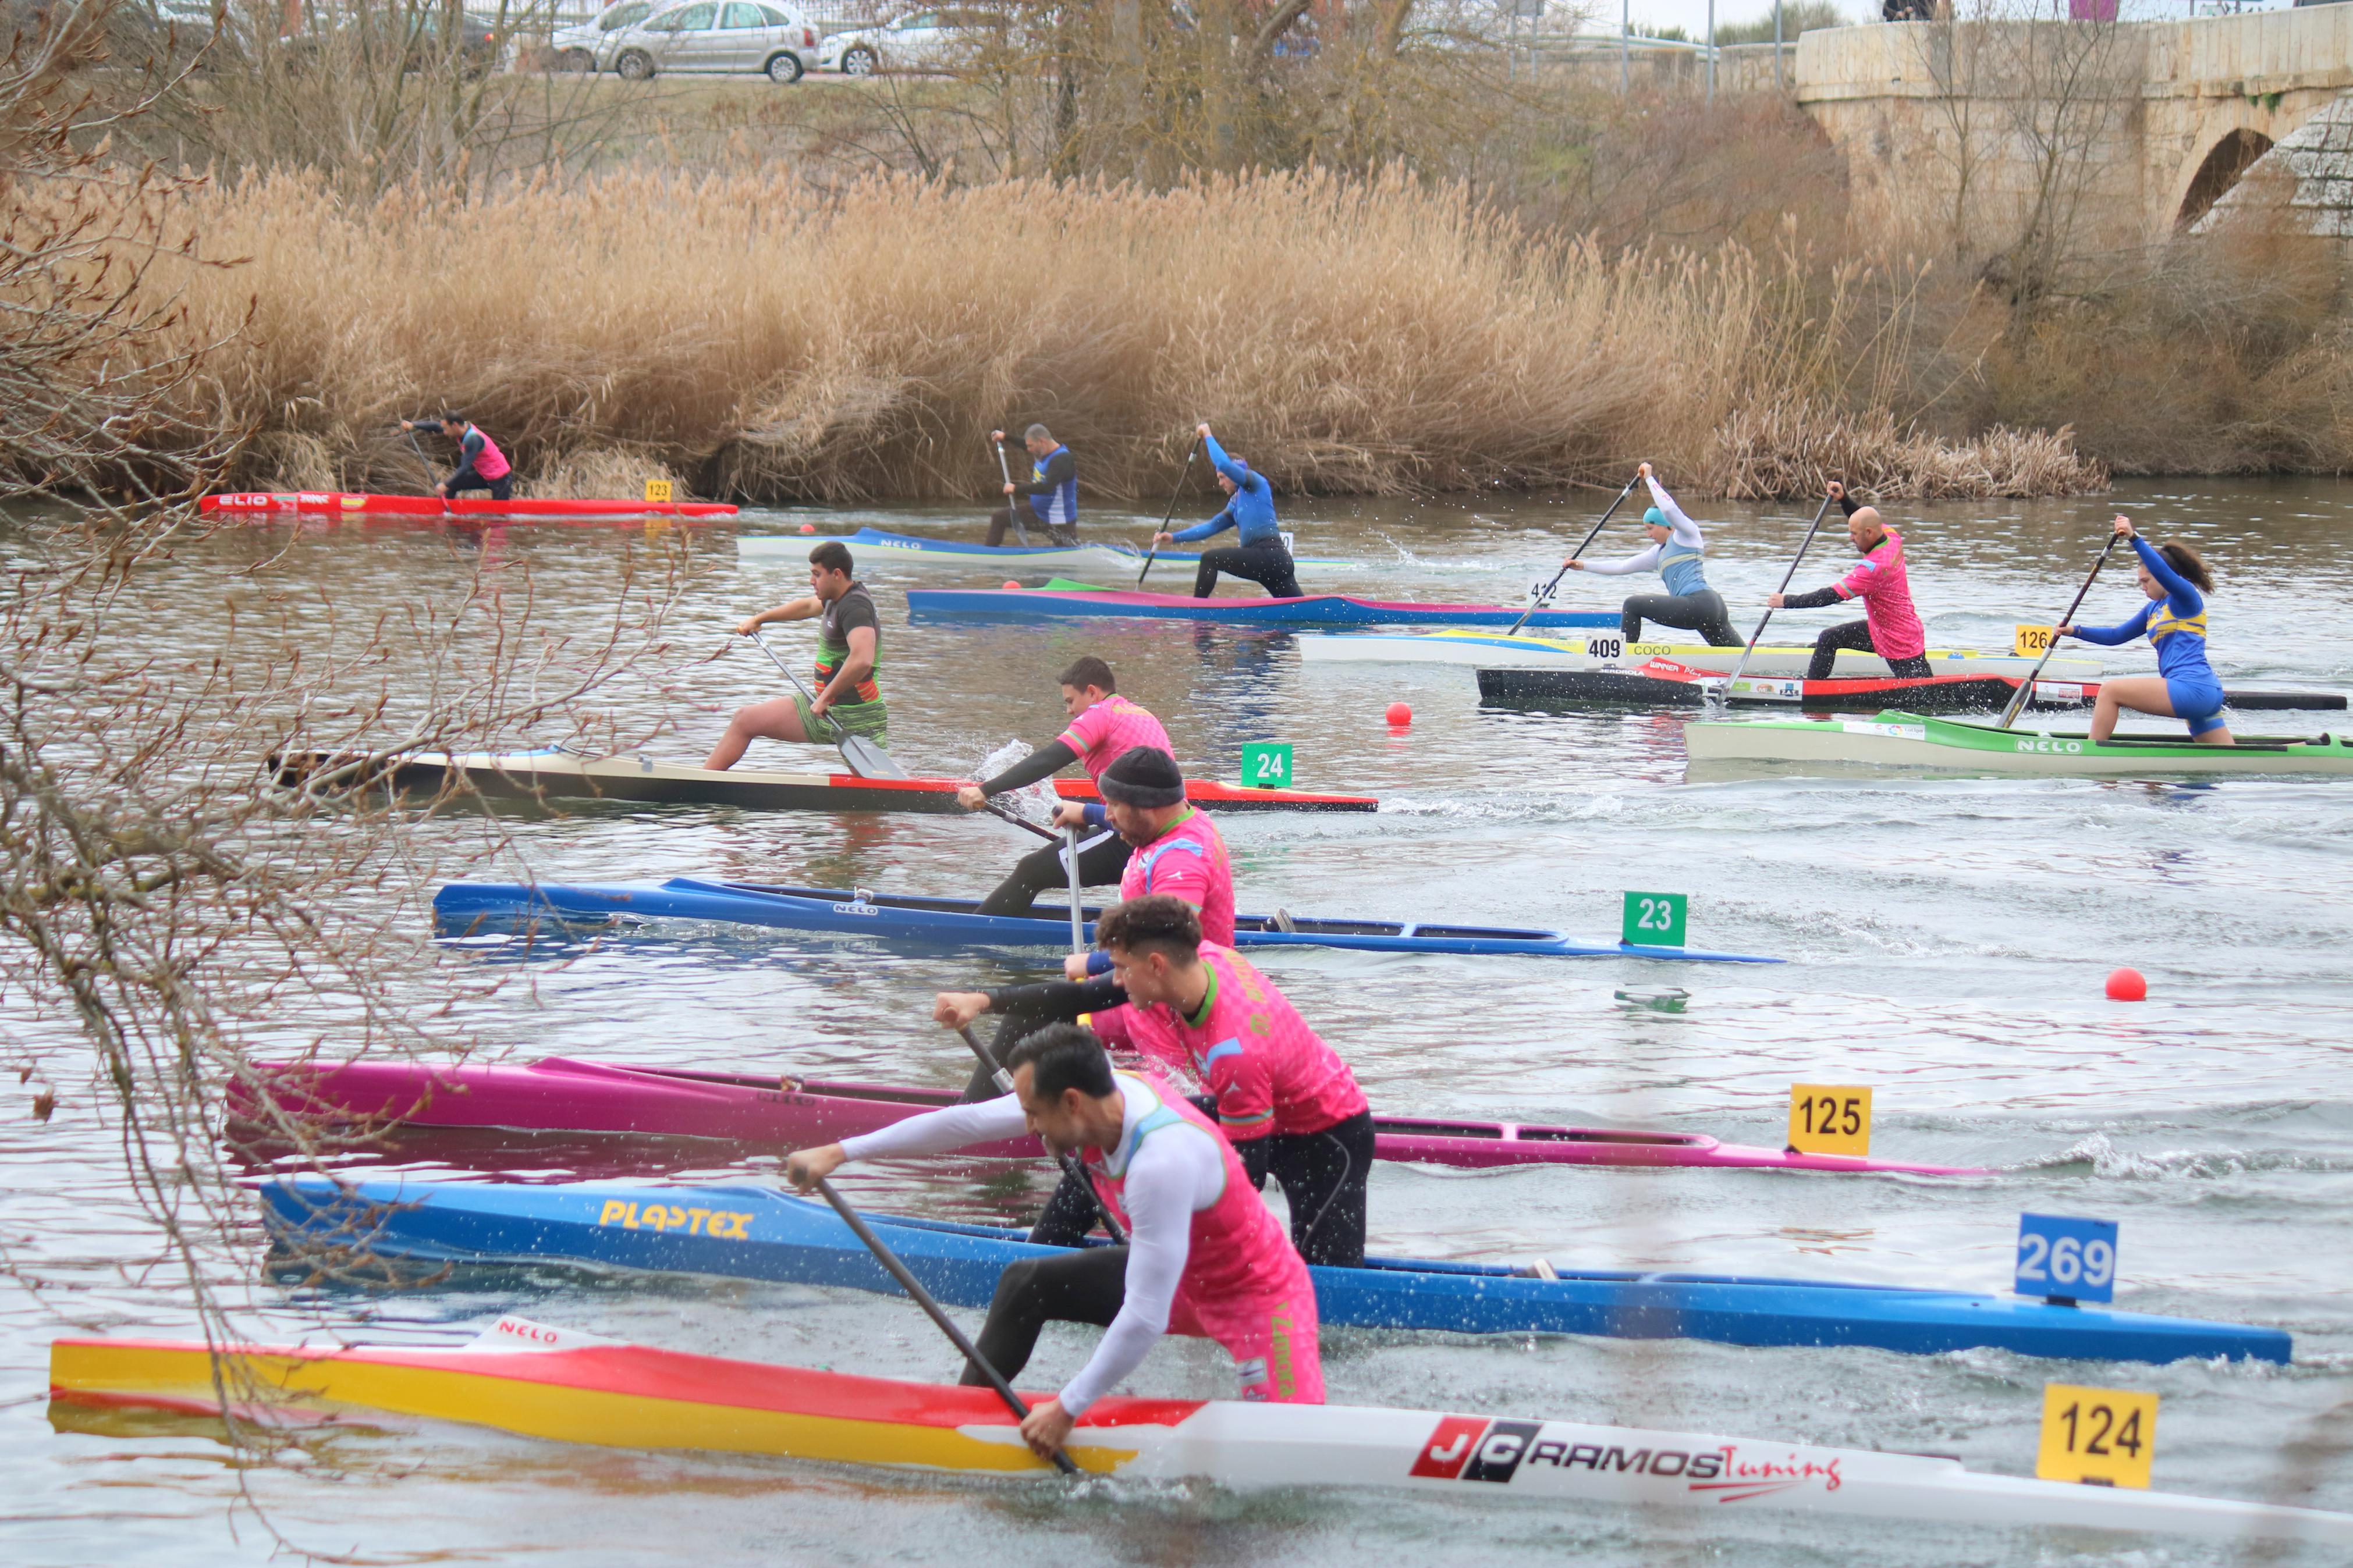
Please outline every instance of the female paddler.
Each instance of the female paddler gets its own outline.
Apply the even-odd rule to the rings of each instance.
[[[966,811],[982,811],[990,797],[1036,783],[1076,763],[1101,789],[1103,777],[1114,762],[1139,746],[1173,753],[1173,745],[1159,721],[1143,707],[1117,694],[1115,674],[1103,659],[1090,656],[1074,660],[1060,676],[1060,698],[1069,723],[1055,738],[986,782],[961,784],[956,798]],[[1069,885],[1062,846],[1046,845],[1022,858],[1004,881],[983,900],[976,912],[995,916],[1027,916],[1039,891]],[[1108,820],[1092,824],[1078,844],[1079,879],[1083,887],[1119,883],[1133,847]],[[1084,819],[1080,812],[1071,824],[1079,826]]]
[[[921,1156],[1033,1133],[1054,1153],[1077,1153],[1102,1204],[1125,1224],[1127,1246],[1087,1247],[1010,1264],[1002,1275],[976,1349],[1008,1381],[1020,1375],[1046,1321],[1090,1322],[1108,1329],[1083,1368],[1052,1398],[1035,1403],[1020,1431],[1041,1456],[1064,1440],[1081,1415],[1136,1369],[1166,1331],[1215,1339],[1235,1361],[1241,1399],[1320,1405],[1324,1400],[1315,1292],[1307,1267],[1250,1184],[1235,1149],[1191,1104],[1140,1078],[1114,1073],[1097,1037],[1072,1024],[1029,1036],[1009,1055],[1015,1091],[987,1102],[946,1107],[836,1144],[792,1152],[786,1164],[786,1178],[803,1192],[849,1161]],[[977,1386],[987,1379],[968,1364],[961,1381]]]
[[[1645,618],[1665,626],[1699,632],[1712,647],[1738,647],[1743,643],[1730,624],[1724,600],[1706,584],[1703,564],[1704,540],[1699,526],[1686,516],[1652,476],[1652,465],[1644,461],[1637,469],[1655,503],[1644,514],[1643,523],[1652,547],[1615,563],[1586,562],[1573,557],[1563,563],[1567,568],[1607,575],[1626,575],[1656,569],[1668,594],[1630,595],[1621,605],[1621,636],[1629,645],[1641,639]]]
[[[2133,616],[2115,627],[2058,626],[2052,634],[2113,647],[2146,635],[2158,655],[2160,675],[2101,679],[2089,739],[2103,742],[2114,734],[2121,709],[2184,720],[2193,740],[2205,744],[2236,744],[2221,716],[2225,694],[2209,662],[2205,594],[2214,589],[2210,568],[2194,549],[2175,541],[2154,547],[2137,534],[2128,518],[2120,514],[2114,519],[2114,533],[2129,542],[2139,560],[2137,580],[2148,602]]]

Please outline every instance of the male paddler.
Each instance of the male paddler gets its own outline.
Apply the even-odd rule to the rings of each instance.
[[[1074,763],[1082,766],[1100,792],[1103,774],[1117,759],[1139,745],[1174,753],[1164,726],[1149,711],[1117,693],[1114,672],[1104,660],[1089,655],[1073,662],[1060,675],[1060,699],[1070,722],[1057,737],[986,782],[961,785],[956,798],[967,811],[982,810],[990,797],[1036,783]],[[977,912],[988,915],[1027,915],[1039,891],[1069,885],[1063,847],[1048,844],[1024,857],[1007,878],[979,906]],[[1117,884],[1131,855],[1131,845],[1107,822],[1081,837],[1078,853],[1082,886]]]
[[[455,412],[442,414],[437,420],[400,421],[403,431],[413,431],[430,424],[459,444],[459,463],[451,476],[436,485],[436,494],[446,500],[470,491],[486,491],[494,501],[512,500],[512,470],[508,459],[486,433]]]
[[[1196,429],[1228,500],[1227,506],[1210,519],[1175,533],[1161,531],[1155,534],[1154,548],[1205,540],[1230,527],[1238,531],[1237,545],[1200,552],[1193,596],[1208,598],[1221,572],[1257,583],[1274,597],[1302,597],[1293,560],[1280,531],[1270,482],[1242,459],[1227,454],[1214,437],[1207,422]]]
[[[1774,608],[1821,608],[1859,595],[1862,596],[1867,618],[1831,626],[1818,636],[1805,679],[1822,680],[1833,676],[1838,650],[1848,649],[1877,654],[1895,677],[1929,677],[1933,671],[1926,657],[1926,635],[1910,597],[1902,536],[1885,528],[1875,508],[1854,502],[1839,481],[1831,481],[1827,492],[1846,512],[1851,542],[1862,558],[1842,581],[1827,587],[1794,595],[1773,593],[1766,602]]]
[[[715,771],[730,768],[742,757],[753,738],[821,744],[835,738],[828,717],[847,731],[883,743],[887,736],[888,712],[875,679],[879,664],[879,615],[865,586],[854,579],[852,555],[838,540],[818,543],[809,553],[811,595],[749,617],[738,626],[738,636],[753,637],[763,625],[817,617],[819,622],[814,702],[798,693],[739,709],[703,765]]]
[[[1741,647],[1743,640],[1731,627],[1724,599],[1706,584],[1703,567],[1704,539],[1699,526],[1685,515],[1652,475],[1652,465],[1644,461],[1638,469],[1654,501],[1642,519],[1645,531],[1652,542],[1651,548],[1616,562],[1590,562],[1571,558],[1563,563],[1569,569],[1608,575],[1629,574],[1655,569],[1661,574],[1667,594],[1630,595],[1621,605],[1621,633],[1625,643],[1641,641],[1645,619],[1673,628],[1698,631],[1712,647]]]
[[[1014,507],[1027,506],[1035,521],[1042,524],[1052,544],[1073,547],[1079,543],[1075,458],[1041,423],[1030,425],[1021,441],[1032,462],[1031,476],[1028,483],[1008,480],[1003,485],[1008,505],[992,515],[986,543],[992,547],[1001,546],[1014,520]],[[992,431],[990,439],[1001,447],[1007,444],[1006,431]]]
[[[1061,1025],[1028,1037],[1010,1054],[1014,1093],[913,1117],[843,1142],[792,1152],[785,1165],[788,1181],[804,1192],[849,1161],[918,1156],[1034,1133],[1055,1153],[1078,1153],[1099,1200],[1125,1225],[1127,1246],[1079,1248],[1007,1267],[975,1347],[1004,1378],[1018,1378],[1046,1321],[1090,1322],[1108,1329],[1086,1364],[1054,1397],[1035,1404],[1020,1429],[1041,1456],[1061,1443],[1082,1415],[1138,1367],[1165,1331],[1215,1339],[1236,1362],[1241,1399],[1320,1405],[1324,1397],[1314,1288],[1306,1266],[1255,1191],[1233,1147],[1192,1105],[1139,1078],[1113,1072],[1101,1043],[1085,1028]],[[977,1386],[987,1379],[968,1364],[961,1381]]]
[[[949,1028],[967,1026],[983,1012],[1012,1001],[1067,1017],[1087,1011],[1094,1032],[1108,1047],[1128,1047],[1198,1080],[1209,1093],[1195,1101],[1235,1146],[1255,1188],[1271,1175],[1282,1184],[1290,1211],[1292,1242],[1311,1265],[1356,1268],[1364,1260],[1367,1181],[1375,1152],[1375,1131],[1367,1102],[1346,1064],[1310,1026],[1275,984],[1229,946],[1203,941],[1198,911],[1172,895],[1148,895],[1106,910],[1097,924],[1097,940],[1113,965],[1107,981],[1008,988],[995,993],[944,993],[935,999],[935,1017]],[[1033,1244],[1076,1246],[1096,1219],[1083,1187],[1065,1179],[1030,1235]]]

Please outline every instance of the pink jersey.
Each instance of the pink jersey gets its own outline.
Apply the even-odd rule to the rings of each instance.
[[[485,480],[495,480],[512,473],[512,465],[493,440],[477,426],[470,426],[481,439],[481,449],[474,460],[475,472]]]
[[[1216,1203],[1192,1215],[1187,1257],[1175,1293],[1168,1329],[1214,1340],[1235,1357],[1246,1399],[1309,1404],[1323,1403],[1318,1318],[1313,1279],[1287,1234],[1260,1197],[1232,1148],[1189,1102],[1153,1089],[1160,1107],[1137,1121],[1123,1148],[1112,1153],[1092,1149],[1082,1152],[1085,1166],[1104,1207],[1131,1229],[1122,1194],[1129,1162],[1147,1137],[1189,1137],[1188,1128],[1214,1142],[1224,1167],[1224,1186]]]
[[[1865,555],[1835,588],[1841,598],[1863,597],[1872,647],[1883,658],[1915,658],[1926,653],[1926,630],[1915,609],[1910,596],[1902,536],[1888,530],[1883,542]]]
[[[1124,1006],[1114,1031],[1143,1053],[1187,1071],[1216,1095],[1219,1122],[1230,1141],[1242,1142],[1271,1133],[1314,1133],[1367,1110],[1367,1102],[1346,1063],[1313,1031],[1281,992],[1237,952],[1204,942],[1199,955],[1209,974],[1209,989],[1198,1014],[1187,1018],[1166,1005]]]
[[[1235,907],[1230,866],[1226,847],[1211,819],[1197,808],[1188,807],[1155,841],[1132,852],[1121,879],[1122,900],[1155,893],[1172,894],[1198,910],[1204,942],[1229,947],[1234,941]]]
[[[1097,781],[1115,760],[1135,747],[1155,747],[1174,755],[1174,747],[1159,721],[1146,710],[1114,693],[1085,710],[1056,738],[1073,752],[1091,779]]]

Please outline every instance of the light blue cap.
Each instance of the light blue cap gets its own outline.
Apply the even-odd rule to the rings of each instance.
[[[1646,526],[1669,526],[1667,520],[1660,509],[1653,507],[1647,510],[1642,520]]]

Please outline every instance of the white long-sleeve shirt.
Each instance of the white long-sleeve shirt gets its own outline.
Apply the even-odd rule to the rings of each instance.
[[[1161,1105],[1148,1086],[1123,1074],[1115,1079],[1122,1092],[1124,1115],[1119,1147],[1106,1165],[1113,1176],[1124,1176],[1123,1197],[1130,1235],[1123,1304],[1089,1362],[1061,1390],[1058,1400],[1073,1416],[1079,1416],[1138,1367],[1167,1327],[1178,1283],[1189,1258],[1191,1217],[1219,1202],[1225,1185],[1224,1158],[1212,1134],[1188,1123],[1135,1143],[1135,1125]],[[988,1101],[947,1107],[843,1142],[844,1153],[852,1161],[943,1153],[964,1146],[1020,1137],[1028,1126],[1017,1095],[1008,1094]]]
[[[1653,477],[1645,480],[1654,503],[1668,521],[1671,531],[1669,542],[1691,549],[1704,549],[1704,536],[1697,524],[1688,518]],[[1655,570],[1667,545],[1654,542],[1646,550],[1615,563],[1591,562],[1584,563],[1587,571],[1606,575],[1630,574]]]

